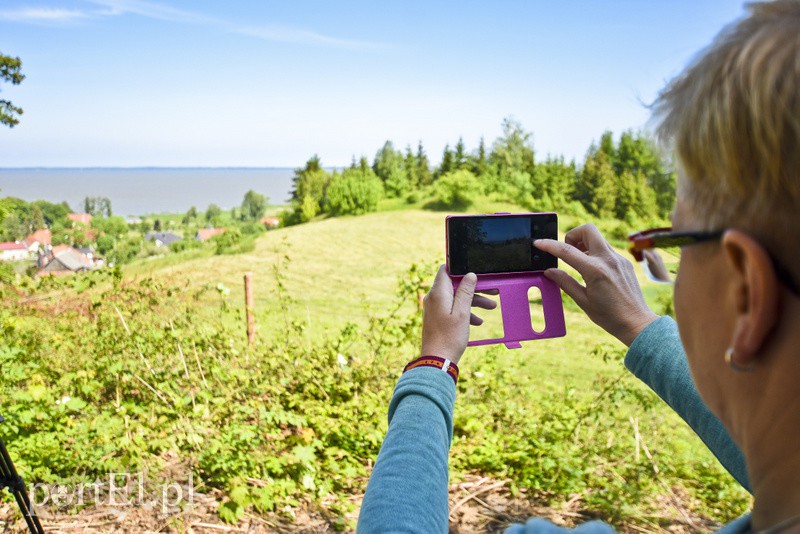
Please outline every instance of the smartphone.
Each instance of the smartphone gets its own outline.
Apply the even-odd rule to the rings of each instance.
[[[478,274],[500,274],[539,271],[557,267],[557,258],[534,247],[533,241],[540,238],[557,239],[557,213],[524,213],[522,214],[505,214],[450,216],[446,217],[447,268],[450,275],[462,276],[470,272]]]

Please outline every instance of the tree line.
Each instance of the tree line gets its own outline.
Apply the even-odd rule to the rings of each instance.
[[[530,133],[516,120],[507,117],[502,124],[502,134],[488,148],[482,138],[475,150],[467,150],[462,138],[453,146],[445,146],[439,166],[432,166],[422,144],[399,151],[389,140],[378,150],[371,164],[364,155],[344,169],[325,170],[318,156],[312,156],[303,167],[295,170],[291,195],[291,208],[285,215],[286,224],[306,222],[320,215],[360,214],[376,210],[382,198],[405,198],[410,204],[429,198],[427,206],[458,210],[468,209],[478,196],[514,203],[534,211],[561,211],[629,221],[667,217],[675,200],[675,174],[650,137],[640,132],[624,131],[616,141],[611,131],[604,132],[597,143],[591,145],[580,165],[561,156],[549,156],[537,161]]]

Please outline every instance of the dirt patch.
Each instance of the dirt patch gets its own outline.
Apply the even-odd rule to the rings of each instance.
[[[222,522],[216,512],[223,496],[219,491],[213,490],[207,493],[196,493],[192,503],[181,508],[161,509],[156,506],[90,506],[76,512],[64,512],[49,508],[37,510],[46,532],[72,534],[93,533],[245,533],[249,534],[276,533],[284,534],[341,532],[343,525],[336,523],[340,520],[325,511],[324,506],[306,504],[263,515],[247,514],[239,524],[231,525]],[[513,523],[523,523],[533,517],[545,518],[560,526],[573,527],[595,518],[583,508],[582,501],[578,495],[558,507],[546,507],[528,498],[523,491],[513,497],[507,482],[475,475],[450,486],[450,534],[499,533]],[[704,518],[693,516],[685,505],[686,496],[674,491],[670,496],[659,500],[661,514],[648,518],[645,523],[615,525],[620,533],[657,533],[661,532],[684,533],[715,530],[719,525]],[[3,503],[0,507],[0,522],[4,527],[4,532],[28,532],[15,503]],[[348,523],[355,524],[362,495],[351,497],[356,511],[345,517]],[[344,532],[352,532],[351,528],[344,527]]]

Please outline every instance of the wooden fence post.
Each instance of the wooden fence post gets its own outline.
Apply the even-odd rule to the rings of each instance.
[[[247,327],[247,336],[249,345],[253,345],[255,341],[255,327],[254,306],[253,285],[252,283],[253,273],[248,271],[244,276],[246,313]]]

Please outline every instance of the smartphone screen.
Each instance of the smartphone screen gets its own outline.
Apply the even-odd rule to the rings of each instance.
[[[536,214],[508,214],[464,216],[451,216],[446,219],[447,233],[447,254],[448,270],[451,275],[460,276],[472,272],[479,274],[494,274],[539,271],[557,266],[557,258],[534,247],[533,240],[541,238],[557,239],[557,215],[553,213],[540,213]]]

